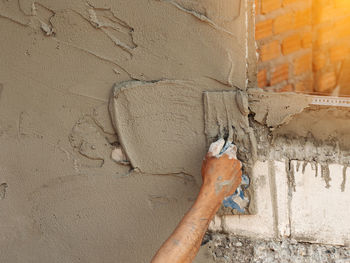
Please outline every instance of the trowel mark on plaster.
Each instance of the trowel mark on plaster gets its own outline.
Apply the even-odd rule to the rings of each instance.
[[[125,73],[127,74],[129,78],[134,79],[134,78],[131,73],[115,61],[112,60],[108,58],[98,54],[90,50],[73,44],[62,40],[54,37],[53,39],[59,43],[61,43],[68,46],[84,52],[95,57],[96,58],[106,62],[108,62],[116,66],[120,69]],[[79,94],[77,95],[83,96],[85,96],[81,94]]]
[[[117,17],[114,14],[110,9],[102,9],[96,8],[89,4],[92,7],[88,9],[90,23],[96,28],[102,30],[114,43],[116,45],[132,55],[131,51],[137,47],[136,43],[134,41],[132,33],[133,33],[134,29],[124,21],[121,20]]]
[[[21,9],[18,1],[0,1],[0,18],[6,19],[19,25],[24,26],[28,26],[30,21],[30,17],[25,14]]]
[[[39,3],[33,2],[28,2],[30,1],[24,2],[19,0],[17,1],[12,1],[7,3],[7,7],[3,2],[3,9],[8,11],[9,15],[3,14],[5,13],[0,14],[0,18],[1,17],[8,19],[11,21],[24,26],[28,26],[32,28],[39,28],[48,36],[54,34],[53,27],[50,20],[56,13],[52,10]]]
[[[173,5],[180,10],[186,13],[190,14],[201,21],[206,23],[208,24],[215,29],[227,34],[231,37],[237,39],[235,35],[231,32],[220,26],[210,19],[205,15],[195,10],[189,9],[186,8],[175,1],[171,0],[156,0],[159,1],[167,2]]]
[[[219,137],[228,137],[228,139],[232,141],[238,146],[239,156],[243,162],[249,163],[253,163],[257,156],[257,148],[256,141],[253,130],[249,124],[247,113],[249,113],[248,106],[244,93],[239,91],[227,91],[223,92],[204,92],[204,102],[205,132],[207,139],[207,144],[209,145]]]
[[[0,184],[0,200],[2,200],[6,198],[6,192],[8,187],[7,183],[4,183]]]
[[[50,9],[39,3],[37,3],[33,2],[32,7],[32,12],[33,16],[37,18],[38,22],[40,23],[40,27],[43,32],[44,32],[46,36],[49,36],[54,35],[55,32],[53,26],[51,22],[51,19],[54,17],[55,13],[54,11]]]
[[[235,91],[205,92],[203,96],[204,105],[205,132],[208,145],[219,138],[227,138],[227,140],[232,141],[238,146],[238,158],[242,161],[244,174],[250,175],[252,169],[252,165],[257,157],[257,145],[254,132],[249,122],[248,115],[249,114],[247,93],[239,90]],[[244,190],[244,195],[249,197],[250,202],[254,197],[253,192],[248,188]],[[221,208],[218,213],[222,214],[225,210],[224,214],[237,213],[234,210],[230,211],[225,208]],[[255,213],[254,208],[251,206],[244,211],[251,214]]]
[[[56,30],[53,20],[57,15],[55,11],[41,4],[35,3],[32,9],[32,13],[28,14],[21,11],[18,2],[14,1],[9,2],[12,3],[17,3],[15,6],[4,6],[4,12],[1,8],[1,1],[0,4],[0,18],[6,19],[17,24],[25,27],[29,27],[33,29],[39,29],[43,31],[46,35],[51,36],[53,40],[57,41],[57,42],[84,52],[97,58],[103,61],[111,63],[119,68],[123,72],[127,74],[130,78],[134,79],[131,73],[122,66],[116,61],[93,50],[88,49],[83,46],[75,44],[70,41],[65,41],[61,36],[69,33]],[[64,13],[72,12],[80,17],[86,21],[95,29],[97,28],[91,22],[89,18],[76,11],[71,9],[60,11]],[[5,12],[9,10],[14,10],[17,12],[15,15],[10,12]],[[137,45],[134,42],[131,46]],[[121,50],[125,52],[125,50],[120,47]],[[129,57],[130,53],[126,52]],[[56,34],[60,35],[57,38]],[[95,38],[95,35],[90,37]],[[130,28],[127,25],[126,28]],[[110,39],[110,36],[106,36]],[[111,41],[115,44],[115,42]]]
[[[55,28],[60,24],[55,25],[54,18],[57,18],[57,13],[53,10],[44,6],[44,5],[36,3],[32,8],[32,12],[28,15],[22,12],[19,7],[17,1],[15,6],[5,6],[2,11],[0,2],[0,18],[7,19],[17,24],[35,29],[39,28],[41,30],[47,35],[53,36],[53,39],[58,42],[77,49],[85,52],[101,60],[112,63],[124,72],[131,78],[133,78],[131,74],[122,66],[118,64],[118,62],[93,50],[88,49],[81,45],[75,44],[68,40],[62,39],[62,36],[69,35],[71,32],[61,32],[67,28],[60,29]],[[119,27],[124,30],[123,27],[129,32],[125,42],[122,38],[122,43],[126,42],[127,49],[132,49],[137,46],[133,41],[131,32],[134,30],[124,22],[115,17],[111,21],[110,29],[113,31],[113,23],[122,25]],[[96,29],[96,28],[91,21],[90,18],[73,9],[68,9],[60,11],[60,15],[69,13],[70,12],[75,14],[86,21],[92,28]],[[112,35],[115,39],[114,33],[109,33],[109,37],[101,30],[116,46],[116,41],[111,40]],[[120,46],[118,47],[130,57],[130,53],[126,50]],[[113,13],[111,12],[106,18],[108,21],[108,17],[113,17]],[[17,11],[13,14],[10,12],[14,10]],[[59,36],[54,36],[53,32]],[[91,36],[91,38],[96,38],[95,36]],[[10,3],[16,2],[14,0]],[[105,10],[102,12],[109,12]]]
[[[102,132],[100,128],[95,123],[92,117],[86,115],[79,120],[74,126],[69,136],[69,140],[72,147],[78,151],[81,155],[91,160],[95,163],[94,167],[101,167],[105,164],[105,160],[110,158],[110,154],[113,148],[113,147],[108,141],[106,137]]]

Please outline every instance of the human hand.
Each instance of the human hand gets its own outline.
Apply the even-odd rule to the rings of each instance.
[[[203,183],[202,188],[204,188],[206,192],[211,194],[221,202],[223,198],[227,196],[232,195],[240,184],[241,180],[242,173],[241,168],[242,166],[240,161],[236,157],[237,147],[232,144],[225,144],[225,139],[220,139],[213,143],[212,143],[202,165],[202,175]]]

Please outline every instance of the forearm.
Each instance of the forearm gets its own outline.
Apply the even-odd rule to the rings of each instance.
[[[181,263],[192,262],[198,251],[203,237],[211,220],[220,206],[222,199],[207,193],[206,188],[202,187],[197,199],[194,204],[181,221],[173,233],[163,245],[154,257],[151,263],[156,263],[160,262],[165,263]]]

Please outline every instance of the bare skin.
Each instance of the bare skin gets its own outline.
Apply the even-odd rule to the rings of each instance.
[[[241,163],[229,154],[224,154],[220,157],[215,157],[212,152],[208,152],[202,164],[202,176],[203,182],[198,196],[195,202],[191,208],[186,214],[172,234],[164,243],[153,258],[151,263],[188,263],[192,262],[199,250],[201,242],[210,222],[220,207],[222,202],[225,197],[233,194],[241,182]]]

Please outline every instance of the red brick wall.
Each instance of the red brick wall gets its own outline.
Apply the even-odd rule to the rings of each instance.
[[[343,61],[348,58],[350,49],[350,0],[255,0],[256,6],[256,29],[255,36],[259,55],[258,68],[258,86],[263,89],[277,91],[286,91],[330,93],[336,87]]]
[[[323,93],[331,93],[336,86],[342,69],[343,62],[347,59],[349,59],[350,35],[350,0],[313,0],[313,32],[314,36],[313,51],[314,88],[315,91]]]

